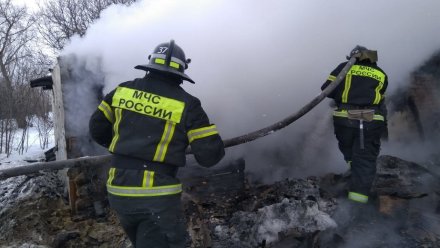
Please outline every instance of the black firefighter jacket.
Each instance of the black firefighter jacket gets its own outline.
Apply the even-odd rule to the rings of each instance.
[[[92,138],[99,144],[107,148],[117,158],[131,158],[135,160],[121,159],[122,163],[115,163],[115,158],[109,173],[109,179],[106,185],[111,186],[114,182],[118,182],[119,186],[139,186],[147,181],[148,171],[137,172],[144,175],[130,175],[129,170],[142,170],[141,164],[154,164],[156,169],[173,167],[174,168],[184,166],[186,161],[185,149],[190,145],[195,158],[200,165],[207,167],[213,166],[221,160],[224,155],[224,145],[215,125],[210,124],[208,117],[197,98],[184,91],[179,85],[181,79],[157,73],[150,73],[145,77],[122,83],[105,97],[90,119],[89,127]],[[140,165],[129,161],[143,161]],[[131,196],[131,194],[120,193],[124,196]]]
[[[347,119],[347,110],[352,109],[368,109],[370,108],[375,110],[374,120],[371,124],[366,123],[366,128],[367,128],[383,124],[386,120],[386,116],[387,112],[385,104],[385,94],[388,84],[388,77],[384,71],[375,63],[371,63],[368,61],[358,61],[352,66],[343,80],[328,97],[334,99],[338,109],[333,113],[335,124],[339,124],[352,127],[359,127],[357,121],[352,121]],[[321,90],[323,90],[336,79],[336,77],[347,63],[348,62],[343,62],[336,67],[331,73],[325,83],[322,85]]]

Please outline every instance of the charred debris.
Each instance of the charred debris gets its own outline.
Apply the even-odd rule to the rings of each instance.
[[[374,205],[367,208],[357,208],[345,200],[346,175],[330,174],[320,178],[286,179],[272,184],[252,185],[246,180],[245,165],[243,159],[226,164],[214,170],[204,170],[194,166],[185,168],[180,175],[185,186],[183,196],[188,229],[192,242],[187,247],[273,247],[438,247],[440,243],[439,192],[439,177],[433,174],[423,166],[391,156],[381,156],[378,161],[378,172],[374,188],[378,196]],[[1,237],[0,246],[9,247],[23,247],[24,243],[32,247],[131,247],[114,214],[103,199],[102,205],[97,205],[95,200],[88,204],[86,198],[77,199],[76,203],[77,211],[73,212],[66,197],[64,183],[55,172],[44,172],[38,175],[10,178],[2,183],[1,207],[0,216],[1,222],[0,231]],[[82,195],[88,195],[91,185],[84,184],[78,191]],[[361,216],[354,211],[363,211]]]

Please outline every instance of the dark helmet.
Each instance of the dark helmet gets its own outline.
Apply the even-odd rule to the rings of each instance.
[[[368,51],[368,49],[366,47],[358,45],[356,45],[355,48],[352,49],[350,53],[347,57],[347,59],[350,59],[353,55],[363,53],[361,52]]]
[[[377,51],[367,49],[366,47],[358,45],[356,45],[355,48],[353,48],[348,56],[346,56],[347,60],[356,55],[356,56],[359,61],[368,60],[372,63],[375,63],[378,59],[377,55]]]
[[[145,65],[138,65],[134,68],[146,71],[157,71],[169,73],[176,75],[180,77],[184,80],[195,83],[189,76],[184,73],[184,70],[188,68],[188,64],[189,64],[191,60],[186,58],[183,50],[179,46],[175,44],[174,39],[169,42],[159,44],[154,50],[153,54],[148,56],[149,63]]]

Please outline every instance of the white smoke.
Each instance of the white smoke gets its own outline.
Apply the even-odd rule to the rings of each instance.
[[[269,125],[296,111],[320,92],[320,87],[334,67],[345,60],[345,56],[357,44],[379,51],[379,64],[389,75],[391,92],[398,85],[404,83],[410,72],[436,50],[440,49],[440,0],[415,1],[411,0],[366,1],[356,0],[313,0],[309,1],[293,0],[263,1],[243,0],[239,1],[167,0],[143,0],[129,6],[113,6],[105,10],[83,38],[73,38],[62,54],[75,54],[83,59],[93,61],[99,56],[105,76],[105,89],[106,93],[122,82],[143,76],[144,72],[133,69],[135,65],[148,63],[147,58],[157,44],[174,39],[192,61],[186,73],[196,81],[195,85],[185,83],[184,88],[200,99],[212,122],[216,123],[224,139],[231,138]],[[286,177],[298,172],[290,168],[278,173],[274,170],[272,160],[266,159],[265,152],[286,160],[295,163],[295,150],[310,142],[304,142],[308,137],[307,133],[314,132],[314,123],[320,123],[322,133],[322,122],[316,119],[326,118],[328,106],[322,104],[316,110],[286,129],[242,147],[227,149],[230,156],[245,156],[248,162],[248,169]],[[320,144],[327,156],[322,155],[322,164],[317,161],[321,153],[317,153],[302,173],[309,174],[323,170],[323,165],[339,171],[345,169],[343,159],[334,155],[338,153],[330,122],[329,127],[322,140],[329,140],[328,144]],[[269,151],[277,151],[282,154],[275,155]]]

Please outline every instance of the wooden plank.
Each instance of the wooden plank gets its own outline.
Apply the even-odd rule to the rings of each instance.
[[[379,212],[385,215],[390,217],[395,216],[401,211],[408,208],[409,202],[408,200],[400,198],[387,195],[380,195],[379,198]]]
[[[54,122],[54,130],[55,142],[57,149],[55,152],[56,156],[56,160],[66,160],[67,158],[66,146],[65,131],[65,118],[63,98],[62,92],[61,77],[61,71],[58,63],[54,68],[52,72],[53,86],[53,96],[52,107]]]

